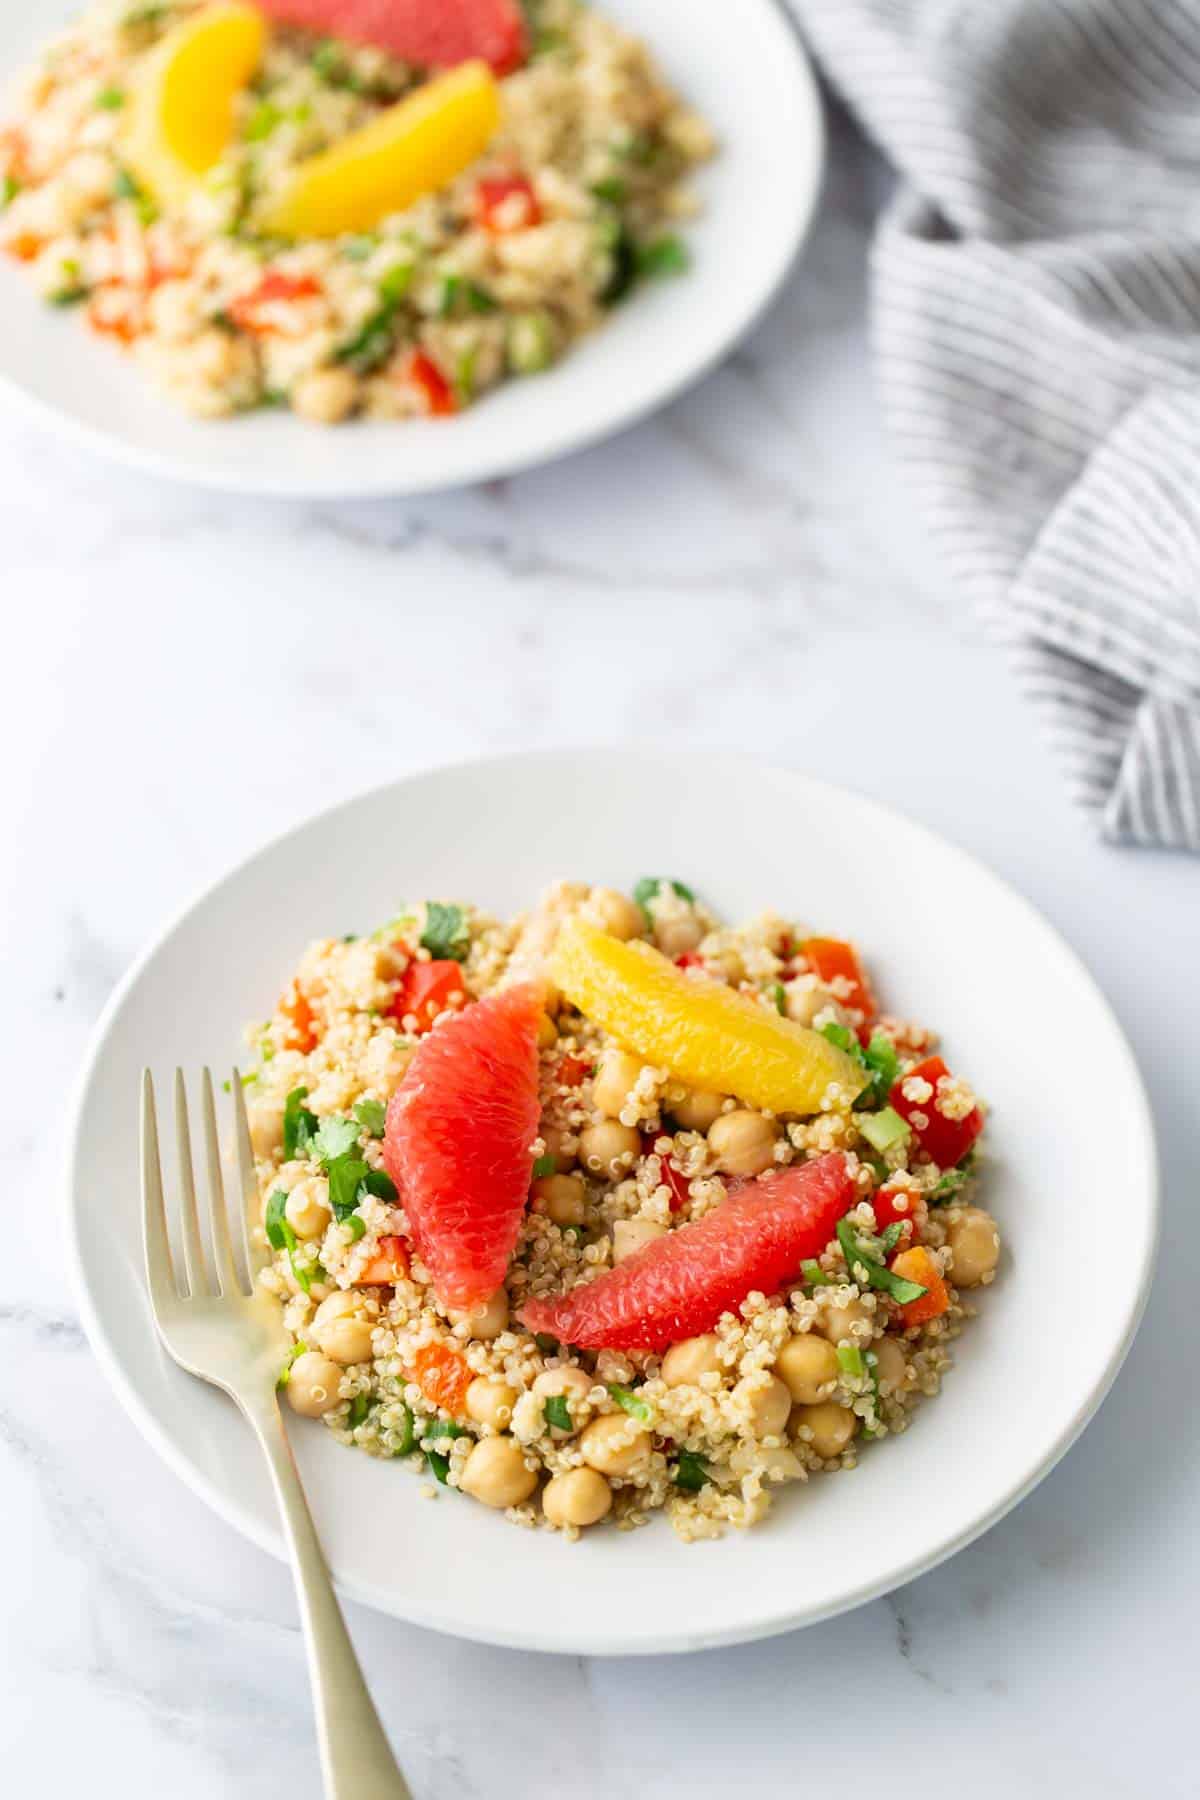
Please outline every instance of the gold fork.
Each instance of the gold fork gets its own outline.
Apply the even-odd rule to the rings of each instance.
[[[276,1382],[289,1343],[277,1303],[254,1284],[247,1220],[258,1198],[242,1084],[235,1069],[231,1083],[241,1197],[236,1209],[241,1269],[235,1254],[222,1177],[213,1084],[207,1068],[202,1073],[202,1121],[208,1194],[207,1217],[215,1279],[211,1281],[201,1232],[183,1073],[175,1071],[175,1110],[178,1152],[179,1228],[186,1282],[178,1282],[168,1233],[153,1086],[149,1070],[142,1073],[141,1144],[144,1242],[147,1280],[157,1331],[165,1348],[182,1369],[223,1389],[236,1403],[254,1431],[267,1460],[291,1558],[307,1654],[326,1795],[332,1800],[413,1800],[393,1755],[367,1688],[335,1594],[280,1415]]]

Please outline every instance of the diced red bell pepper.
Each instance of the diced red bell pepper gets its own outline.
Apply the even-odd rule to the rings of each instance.
[[[931,1056],[910,1068],[893,1085],[889,1096],[891,1107],[908,1122],[921,1149],[941,1168],[948,1169],[958,1165],[972,1147],[983,1128],[983,1118],[978,1106],[961,1119],[951,1119],[938,1109],[938,1082],[950,1074],[941,1056]],[[902,1090],[913,1078],[920,1078],[930,1085],[934,1093],[926,1100],[918,1101],[907,1098]]]
[[[465,999],[466,989],[461,967],[455,960],[418,961],[410,963],[402,978],[391,1008],[391,1016],[400,1023],[410,1016],[416,1019],[417,1034],[426,1033],[440,1014]]]
[[[579,1087],[591,1070],[592,1065],[589,1061],[567,1054],[561,1060],[558,1067],[557,1078],[560,1085],[571,1088]]]
[[[685,970],[689,968],[702,966],[703,959],[697,952],[689,951],[683,953],[674,959],[677,967]]]
[[[495,236],[513,234],[541,224],[542,210],[532,183],[523,175],[482,178],[476,185],[474,200],[474,217],[480,228]]]
[[[916,1190],[906,1186],[889,1184],[878,1189],[871,1197],[871,1204],[874,1211],[878,1230],[882,1232],[895,1223],[909,1222],[912,1229],[906,1243],[911,1244],[916,1238],[922,1211],[922,1202]]]
[[[317,1028],[316,1016],[308,998],[297,982],[292,980],[279,1001],[279,1011],[289,1020],[289,1026],[282,1048],[307,1054],[316,1047],[320,1034]]]
[[[827,986],[841,1003],[862,1013],[867,1024],[877,1017],[878,1009],[869,980],[853,945],[845,941],[810,937],[800,947],[811,968],[821,982]]]
[[[268,270],[251,290],[232,299],[228,306],[229,315],[239,328],[259,335],[278,333],[278,325],[272,322],[268,308],[274,304],[287,303],[320,295],[323,291],[319,282],[312,276],[293,276],[277,270]]]
[[[661,1171],[660,1179],[670,1190],[670,1209],[672,1213],[678,1212],[690,1199],[690,1179],[681,1172],[672,1160],[669,1154],[656,1151],[657,1140],[665,1134],[661,1132],[647,1132],[642,1135],[642,1150],[644,1155],[655,1154],[659,1155]]]
[[[357,1278],[357,1285],[393,1284],[406,1278],[409,1271],[408,1251],[404,1239],[397,1235],[387,1235],[380,1238],[374,1255]]]
[[[950,1306],[949,1290],[937,1264],[925,1247],[917,1246],[899,1251],[889,1264],[893,1273],[924,1287],[926,1291],[924,1295],[900,1307],[900,1317],[905,1328],[921,1325],[944,1314]]]
[[[457,412],[457,402],[453,387],[433,360],[422,351],[412,349],[403,360],[399,371],[400,379],[414,388],[420,394],[423,409],[429,416],[446,416]]]

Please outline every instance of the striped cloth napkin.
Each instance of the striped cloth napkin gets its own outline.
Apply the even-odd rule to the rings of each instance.
[[[1012,644],[1023,681],[1063,755],[1073,791],[1109,840],[1200,850],[1200,0],[790,0],[815,49],[905,179],[876,242],[874,332],[885,407],[894,439],[961,591],[978,599]]]

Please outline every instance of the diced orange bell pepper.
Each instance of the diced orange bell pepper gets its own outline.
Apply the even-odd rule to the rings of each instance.
[[[420,1348],[412,1355],[409,1377],[417,1384],[428,1401],[456,1417],[464,1414],[466,1394],[473,1378],[471,1370],[457,1353],[442,1344],[432,1343]]]
[[[921,1325],[944,1314],[950,1306],[949,1290],[937,1264],[924,1246],[915,1246],[896,1253],[890,1264],[891,1272],[926,1288],[925,1294],[900,1307],[900,1317],[905,1328]]]
[[[285,991],[279,1003],[279,1010],[290,1022],[282,1047],[305,1054],[311,1052],[319,1041],[320,1034],[317,1028],[316,1016],[307,997],[294,979]]]
[[[845,941],[822,938],[810,938],[801,945],[802,952],[814,973],[834,994],[841,1003],[862,1013],[866,1024],[877,1016],[878,1008],[866,973],[853,945]]]
[[[380,1237],[376,1252],[357,1279],[357,1285],[373,1285],[390,1284],[406,1279],[409,1272],[409,1261],[405,1240],[396,1234]]]

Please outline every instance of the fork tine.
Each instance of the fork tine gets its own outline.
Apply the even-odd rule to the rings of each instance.
[[[182,1202],[182,1239],[189,1297],[204,1297],[208,1292],[208,1280],[200,1231],[194,1177],[186,1088],[182,1069],[177,1068],[175,1076],[175,1114],[179,1179]]]
[[[141,1173],[143,1204],[143,1235],[147,1281],[153,1308],[158,1319],[178,1296],[178,1292],[167,1231],[153,1083],[149,1068],[143,1070],[141,1100]]]
[[[222,1296],[229,1296],[243,1291],[233,1258],[227,1208],[220,1164],[220,1153],[213,1085],[210,1071],[206,1066],[202,1072],[202,1090],[203,1118],[209,1190],[211,1238],[219,1289]]]
[[[238,1168],[241,1187],[241,1203],[237,1210],[241,1228],[236,1238],[236,1247],[241,1251],[249,1287],[254,1288],[254,1258],[250,1242],[251,1221],[258,1204],[258,1188],[244,1091],[239,1072],[235,1066],[232,1074],[231,1085],[235,1122],[235,1134]]]

